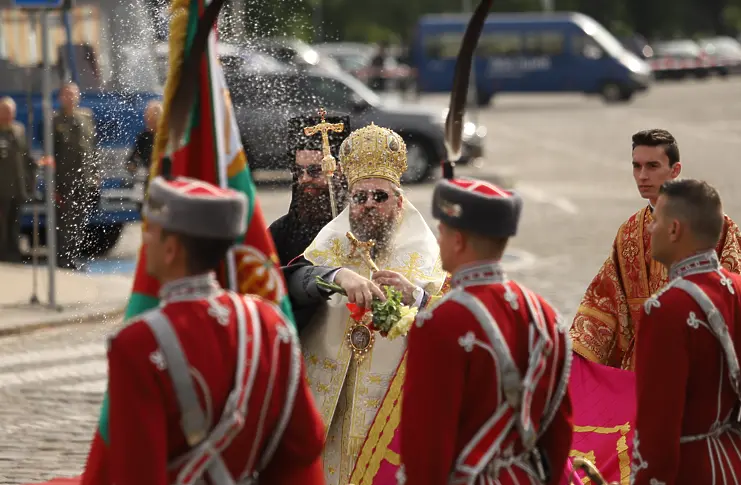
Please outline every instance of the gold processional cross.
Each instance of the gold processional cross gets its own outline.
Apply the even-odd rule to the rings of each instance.
[[[378,267],[371,257],[372,250],[375,245],[375,241],[372,239],[366,242],[359,241],[351,232],[347,232],[346,236],[350,242],[351,246],[351,250],[349,257],[354,257],[359,251],[359,255],[371,272],[379,271]]]
[[[358,362],[362,361],[366,354],[369,353],[373,346],[375,338],[373,332],[369,326],[372,320],[372,314],[368,311],[362,321],[354,323],[346,334],[346,339],[354,355]],[[350,242],[351,246],[351,251],[349,255],[352,258],[358,253],[370,271],[379,271],[378,267],[372,259],[371,255],[371,251],[375,244],[375,240],[370,240],[366,242],[359,241],[351,232],[347,232],[346,236]]]
[[[337,208],[332,180],[333,175],[337,168],[337,163],[331,152],[328,135],[330,131],[341,133],[344,129],[344,123],[327,123],[325,119],[326,113],[325,109],[321,108],[319,112],[322,122],[314,126],[304,128],[304,136],[313,136],[321,132],[322,140],[322,149],[323,153],[322,166],[322,170],[328,182],[332,214],[333,219],[337,216]]]

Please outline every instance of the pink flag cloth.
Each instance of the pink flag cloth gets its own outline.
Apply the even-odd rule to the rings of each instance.
[[[569,386],[570,395],[573,404],[574,434],[570,458],[581,456],[594,464],[608,482],[614,481],[624,485],[629,485],[632,450],[632,438],[636,413],[635,376],[633,372],[609,367],[589,361],[574,353]],[[569,462],[562,484],[570,485],[572,475]]]

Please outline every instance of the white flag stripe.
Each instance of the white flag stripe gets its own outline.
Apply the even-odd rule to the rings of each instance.
[[[18,372],[10,372],[0,373],[0,389],[20,385],[31,383],[69,379],[92,377],[101,378],[107,376],[107,359],[94,359],[82,363],[32,369]]]
[[[4,355],[0,355],[0,368],[8,367],[25,364],[43,364],[63,360],[87,357],[101,357],[106,355],[106,349],[104,343],[96,343],[94,344],[84,344],[76,346],[57,349],[52,349],[40,351],[28,351]]]

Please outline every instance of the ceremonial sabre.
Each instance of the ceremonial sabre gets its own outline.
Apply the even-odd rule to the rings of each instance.
[[[445,143],[447,158],[443,163],[442,171],[444,179],[453,179],[455,164],[461,157],[463,119],[468,92],[471,67],[476,47],[488,12],[493,4],[493,0],[481,0],[470,20],[465,32],[457,59],[449,108],[445,124]]]
[[[326,122],[325,117],[327,113],[325,109],[321,108],[319,112],[321,119],[321,123],[311,127],[305,127],[304,132],[305,136],[312,136],[321,133],[322,139],[322,149],[323,153],[322,166],[322,170],[328,182],[332,215],[333,219],[337,217],[337,206],[334,191],[333,177],[334,173],[337,168],[337,163],[331,152],[328,135],[329,131],[340,132],[344,131],[344,123],[338,123],[334,124]]]
[[[587,478],[595,483],[595,485],[620,485],[615,482],[608,483],[602,476],[595,466],[589,461],[581,457],[575,457],[572,462],[575,469],[579,469],[585,472]],[[581,481],[577,475],[577,481],[572,483],[571,485],[576,485],[581,484]]]

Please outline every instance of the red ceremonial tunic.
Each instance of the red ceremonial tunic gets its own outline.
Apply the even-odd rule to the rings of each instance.
[[[208,484],[246,483],[257,470],[260,483],[324,485],[320,456],[324,439],[324,426],[305,380],[298,341],[294,330],[274,305],[260,299],[238,295],[220,288],[214,274],[182,279],[164,286],[160,294],[161,306],[138,317],[110,340],[108,353],[109,367],[109,448],[95,440],[82,481],[82,485],[167,485],[175,483],[197,483],[200,476]],[[176,356],[168,350],[173,340],[179,343],[187,383],[201,412],[183,413],[186,400],[171,374],[178,365]],[[204,418],[201,436],[194,432],[190,444],[183,430],[199,414]],[[162,339],[162,322],[168,323],[173,332],[167,346]],[[229,405],[226,401],[240,382],[244,393],[233,393]],[[214,460],[207,462],[202,458],[216,455]]]
[[[401,460],[403,465],[398,478],[407,485],[441,485],[461,483],[512,484],[556,484],[561,479],[571,445],[572,432],[571,405],[567,390],[568,373],[572,354],[568,336],[553,308],[539,296],[514,282],[506,280],[498,263],[480,263],[462,268],[453,275],[452,290],[433,309],[420,313],[409,335],[407,370],[402,403],[401,436]],[[550,465],[550,479],[545,479],[538,471],[538,452]]]
[[[741,432],[737,422],[739,398],[738,391],[739,371],[737,353],[741,347],[741,277],[722,268],[714,251],[707,251],[675,264],[670,270],[670,283],[656,295],[645,302],[636,339],[636,370],[637,412],[631,484],[640,485],[700,485],[741,483]],[[704,300],[705,309],[698,303]]]

